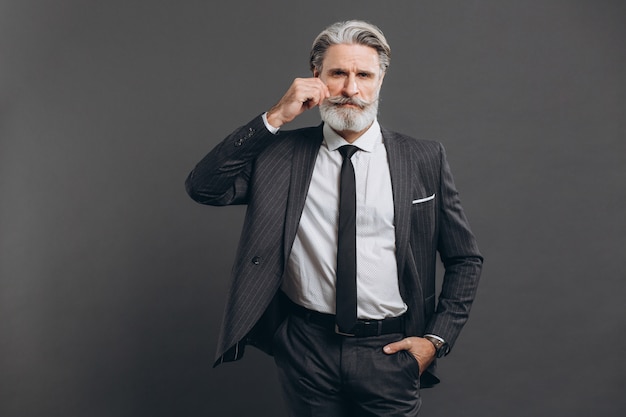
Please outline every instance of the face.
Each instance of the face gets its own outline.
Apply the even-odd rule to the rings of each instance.
[[[356,45],[341,44],[329,47],[324,57],[321,72],[314,71],[314,76],[319,77],[327,86],[332,96],[320,105],[320,112],[323,120],[338,132],[348,131],[355,132],[361,132],[368,128],[376,117],[378,106],[378,98],[384,75],[380,68],[378,53],[374,48],[362,45]]]

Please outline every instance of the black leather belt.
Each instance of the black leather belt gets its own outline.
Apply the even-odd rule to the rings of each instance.
[[[404,319],[402,316],[383,319],[381,320],[358,320],[354,328],[348,333],[340,332],[337,328],[334,315],[319,312],[311,310],[291,302],[289,302],[289,309],[290,313],[303,319],[311,323],[325,328],[329,331],[343,336],[354,337],[367,337],[395,333],[404,333]]]

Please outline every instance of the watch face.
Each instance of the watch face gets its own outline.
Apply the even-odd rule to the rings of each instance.
[[[448,343],[444,341],[437,339],[428,335],[424,337],[429,340],[434,346],[436,350],[436,354],[435,354],[437,358],[440,358],[448,354],[448,353],[450,349]]]
[[[443,357],[448,354],[450,349],[447,343],[446,343],[441,344],[437,349],[437,357],[439,358]]]

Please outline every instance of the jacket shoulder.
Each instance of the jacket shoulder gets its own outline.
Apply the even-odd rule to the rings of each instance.
[[[431,139],[417,138],[401,133],[390,130],[383,127],[381,129],[384,138],[390,141],[404,144],[408,146],[420,148],[433,149],[439,149],[443,146],[440,141]]]
[[[403,155],[414,161],[424,161],[428,160],[435,163],[445,157],[445,150],[442,144],[438,140],[423,139],[419,139],[405,134],[391,131],[382,127],[382,134],[388,150],[392,150],[401,156]]]

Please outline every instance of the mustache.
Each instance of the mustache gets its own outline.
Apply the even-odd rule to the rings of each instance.
[[[326,99],[326,102],[333,105],[340,105],[349,104],[354,105],[362,109],[364,109],[372,103],[358,97],[333,96],[335,97],[330,97]]]

